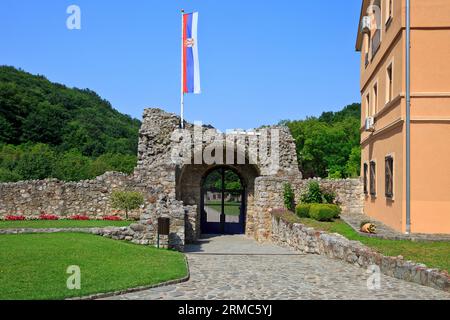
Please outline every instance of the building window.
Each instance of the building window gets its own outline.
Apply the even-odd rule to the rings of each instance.
[[[370,195],[372,196],[376,196],[376,163],[373,161],[371,161],[370,164]]]
[[[387,11],[386,25],[389,25],[393,17],[393,0],[388,0],[387,3]]]
[[[378,84],[375,84],[373,88],[373,102],[372,115],[375,115],[377,111],[378,107]]]
[[[393,161],[394,161],[392,156],[387,156],[385,159],[385,194],[387,198],[393,198]]]
[[[380,47],[381,43],[381,23],[382,19],[381,14],[381,1],[379,0],[374,0],[373,4],[369,7],[369,11],[370,9],[369,15],[371,18],[371,41],[372,61]]]
[[[393,67],[392,63],[388,66],[387,71],[387,92],[386,94],[387,98],[387,102],[388,102],[392,101],[393,97]]]
[[[363,174],[364,190],[364,194],[368,195],[368,164],[366,163],[364,163],[363,168]]]
[[[369,64],[369,57],[370,41],[369,37],[366,33],[364,36],[364,38],[365,46],[364,44],[365,50],[364,58],[365,60],[364,62],[365,64],[366,69]]]
[[[370,117],[371,116],[370,107],[370,94],[367,94],[366,97],[366,117]]]

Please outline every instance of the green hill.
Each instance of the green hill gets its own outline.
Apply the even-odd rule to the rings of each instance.
[[[48,81],[45,77],[33,75],[9,66],[0,66],[0,181],[14,181],[24,179],[38,179],[54,177],[64,180],[77,180],[91,178],[108,170],[131,172],[136,162],[138,135],[140,121],[123,114],[114,109],[111,104],[89,89],[69,88],[63,85]]]
[[[361,159],[360,150],[360,104],[356,103],[345,107],[342,110],[337,112],[325,112],[319,117],[310,117],[304,120],[282,121],[281,124],[287,125],[290,129],[296,143],[299,165],[300,169],[306,178],[313,177],[323,177],[336,178],[357,177],[360,173],[360,163]]]

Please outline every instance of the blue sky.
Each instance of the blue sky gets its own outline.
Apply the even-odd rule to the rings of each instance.
[[[284,119],[302,119],[309,115],[318,115],[323,111],[336,111],[348,104],[359,101],[359,56],[354,49],[360,6],[360,0],[332,1],[276,0],[190,0],[108,0],[43,0],[39,1],[2,0],[0,4],[0,64],[14,65],[34,74],[42,74],[52,81],[81,88],[90,88],[109,101],[118,110],[140,119],[145,107],[159,107],[179,114],[181,9],[199,11],[199,47],[202,94],[186,96],[186,118],[190,121],[198,120],[211,124],[220,129],[239,128],[247,129],[277,122]],[[66,29],[67,7],[76,3],[81,9],[81,30]]]

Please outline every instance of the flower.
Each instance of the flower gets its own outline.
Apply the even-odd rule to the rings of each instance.
[[[118,216],[108,215],[110,216],[105,216],[104,215],[103,220],[112,221],[122,221],[122,218]]]
[[[57,216],[52,214],[48,214],[42,213],[39,215],[39,219],[42,220],[57,220],[60,218]]]
[[[22,221],[26,219],[25,216],[21,215],[7,215],[5,218],[6,221]]]
[[[85,215],[81,215],[77,214],[79,215],[74,215],[70,217],[70,220],[89,220],[91,219],[87,216]]]

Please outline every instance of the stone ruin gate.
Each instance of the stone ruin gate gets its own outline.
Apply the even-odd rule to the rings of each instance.
[[[145,205],[133,213],[140,221],[115,236],[120,239],[125,239],[141,244],[154,244],[156,240],[156,222],[158,217],[169,217],[171,221],[170,246],[183,250],[185,242],[194,242],[204,233],[243,233],[260,241],[269,240],[271,231],[270,209],[283,207],[283,183],[290,182],[298,196],[306,184],[299,170],[294,139],[287,128],[275,126],[266,128],[256,144],[254,136],[258,133],[234,132],[231,139],[227,136],[226,141],[221,141],[219,132],[210,127],[185,124],[185,131],[179,131],[180,117],[159,109],[145,109],[139,134],[138,163],[133,174],[107,173],[93,180],[69,183],[54,180],[32,181],[0,184],[0,216],[19,211],[25,215],[34,215],[41,210],[62,216],[70,214],[85,214],[99,216],[111,213],[109,198],[113,190],[135,190],[144,193]],[[362,183],[358,180],[321,181],[335,189],[344,210],[362,211]],[[206,153],[216,160],[222,158],[224,163],[204,158]],[[267,152],[268,157],[260,159],[261,152]],[[216,146],[215,151],[207,150],[212,146]]]

